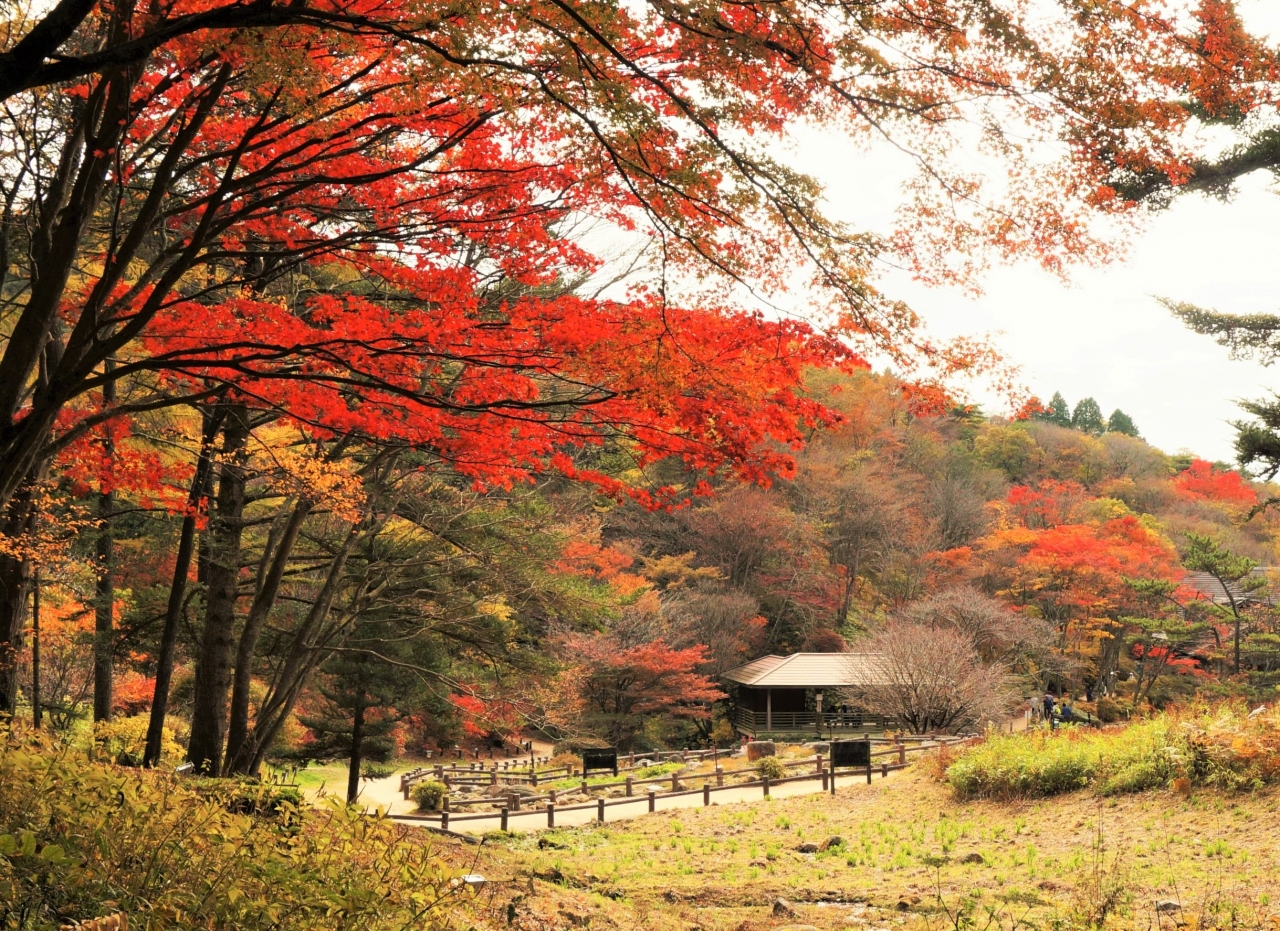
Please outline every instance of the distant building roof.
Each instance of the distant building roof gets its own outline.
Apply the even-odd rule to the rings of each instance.
[[[1272,603],[1272,597],[1264,592],[1244,593],[1235,583],[1225,585],[1207,572],[1194,572],[1183,576],[1182,584],[1199,592],[1216,604],[1226,606],[1230,604],[1232,596],[1238,604],[1259,603]],[[1258,567],[1252,571],[1251,575],[1262,576],[1272,571],[1270,567]]]
[[[769,655],[721,673],[722,679],[742,685],[761,688],[787,687],[816,688],[832,688],[853,686],[867,683],[878,676],[879,654],[851,653],[798,653],[785,656]]]

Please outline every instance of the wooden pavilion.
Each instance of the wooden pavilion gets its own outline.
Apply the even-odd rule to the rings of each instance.
[[[886,716],[847,705],[846,690],[874,680],[880,673],[877,654],[853,653],[798,653],[785,656],[769,655],[721,673],[721,678],[729,688],[733,701],[732,722],[739,733],[750,736],[800,734],[827,735],[833,732],[876,730],[894,726],[893,720]]]

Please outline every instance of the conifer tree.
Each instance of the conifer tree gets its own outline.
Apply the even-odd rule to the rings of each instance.
[[[1100,408],[1095,399],[1087,397],[1077,403],[1071,417],[1070,426],[1078,431],[1095,435],[1101,434],[1105,427]]]
[[[1055,392],[1045,410],[1036,415],[1036,419],[1064,427],[1071,427],[1071,421],[1070,408],[1060,392]]]
[[[1107,432],[1118,433],[1133,437],[1139,437],[1139,431],[1132,419],[1120,409],[1115,409],[1109,417],[1106,426]]]

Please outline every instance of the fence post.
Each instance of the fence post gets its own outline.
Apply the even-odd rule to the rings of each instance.
[[[676,792],[680,791],[680,784],[679,777],[678,773],[672,773],[672,792]]]
[[[588,782],[584,777],[581,782],[581,792],[584,794],[588,794]]]
[[[648,811],[651,813],[656,810],[656,791],[653,787],[649,787],[648,792]]]
[[[822,753],[816,753],[816,773],[824,773],[824,762]]]
[[[633,777],[629,775],[626,778],[625,793],[627,797],[633,796]]]
[[[597,819],[600,823],[605,821],[605,799],[602,797],[597,800]]]
[[[509,811],[508,807],[505,806],[500,809],[500,830],[504,832],[508,832]]]
[[[531,771],[531,785],[536,788],[538,784],[538,773],[535,771]]]
[[[555,828],[555,803],[553,798],[546,804],[547,816],[547,822],[548,828]]]
[[[715,769],[716,781],[717,787],[722,787],[724,784],[724,773],[723,768],[717,765]]]
[[[449,812],[451,810],[450,801],[450,795],[446,792],[442,797],[441,801],[442,805],[442,810],[445,812]]]
[[[872,764],[869,759],[866,769],[866,781],[869,786],[872,781]]]
[[[906,760],[906,746],[905,742],[899,742],[898,749],[898,763],[905,766]]]
[[[882,778],[886,778],[888,774],[888,764],[883,762],[882,761],[881,768],[881,774]]]
[[[710,783],[704,783],[703,788],[703,796],[704,806],[709,806],[711,803],[710,799],[711,791]]]
[[[440,826],[442,830],[448,830],[449,822],[449,812],[445,810],[441,812]]]
[[[769,797],[770,793],[770,781],[767,775],[762,777],[763,797]]]
[[[410,796],[411,788],[411,784],[407,782],[403,786],[403,792],[404,800],[409,800]]]
[[[821,790],[825,793],[828,789],[828,773],[824,770],[820,770]]]

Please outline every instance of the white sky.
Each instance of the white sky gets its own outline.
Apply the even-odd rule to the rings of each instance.
[[[1169,452],[1188,448],[1207,458],[1231,460],[1233,431],[1228,422],[1241,414],[1233,401],[1280,390],[1280,366],[1268,370],[1252,362],[1228,361],[1226,349],[1185,329],[1154,300],[1158,295],[1234,312],[1280,312],[1280,195],[1268,189],[1269,176],[1254,175],[1242,185],[1241,194],[1230,205],[1191,195],[1153,218],[1122,264],[1077,271],[1068,286],[1029,264],[994,269],[985,280],[983,296],[972,299],[957,291],[926,288],[891,272],[881,283],[890,295],[907,299],[938,335],[991,333],[1007,358],[1022,367],[1023,381],[1046,401],[1058,389],[1071,404],[1091,394],[1106,414],[1118,406],[1132,416],[1146,440]],[[802,140],[798,153],[800,166],[827,183],[831,212],[864,228],[889,229],[903,171],[888,152],[857,156],[845,141],[816,138]],[[1241,7],[1254,29],[1280,38],[1280,1],[1243,0]]]

